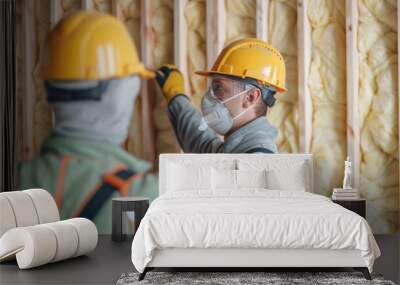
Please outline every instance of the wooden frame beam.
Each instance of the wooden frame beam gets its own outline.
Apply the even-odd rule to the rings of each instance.
[[[142,128],[142,135],[143,155],[144,159],[153,163],[153,168],[155,168],[156,155],[155,138],[155,127],[153,115],[154,97],[150,95],[155,93],[154,84],[150,81],[143,81],[140,98],[141,96]],[[154,41],[154,37],[151,25],[151,1],[145,0],[140,0],[141,17],[140,20],[141,48],[141,57],[144,64],[147,68],[154,68],[154,64],[151,53],[153,49]]]
[[[116,17],[121,20],[123,20],[123,16],[122,11],[120,5],[119,5],[117,0],[111,0],[111,13]]]
[[[224,0],[206,0],[206,16],[207,48],[207,64],[209,68],[211,68],[223,47],[225,43],[225,4]]]
[[[51,28],[52,30],[61,19],[62,19],[64,11],[63,10],[62,5],[62,1],[60,0],[52,0],[50,3],[50,16]],[[52,124],[54,127],[55,123],[55,116],[54,112],[51,112],[51,118]]]
[[[187,61],[188,63],[187,42],[187,26],[185,17],[184,13],[187,2],[187,0],[174,0],[174,22],[173,20],[174,26],[174,63],[184,75],[188,74],[188,67]],[[185,80],[185,91],[189,92],[190,88],[189,87],[189,81],[187,77]]]
[[[184,76],[188,74],[188,70],[187,33],[187,26],[185,17],[184,13],[187,2],[187,0],[174,0],[174,10],[173,8],[174,16],[173,24],[174,32],[174,63],[182,73]],[[190,90],[189,83],[189,79],[185,78],[185,91],[187,94]],[[180,147],[178,142],[176,142],[176,146],[177,152],[184,152]]]
[[[257,0],[256,5],[256,37],[261,40],[268,42],[268,34],[269,14],[269,0]]]
[[[397,0],[397,44],[398,50],[397,48],[397,53],[398,63],[397,61],[398,67],[398,90],[397,94],[398,98],[398,144],[399,142],[398,149],[399,152],[398,157],[400,163],[400,0]],[[398,219],[399,227],[400,229],[400,209],[399,211],[399,215]],[[400,184],[399,186],[399,208],[400,206]],[[400,165],[399,167],[399,178],[400,176]]]
[[[357,40],[358,18],[358,2],[353,0],[346,0],[346,80],[347,102],[347,126],[346,130],[347,134],[347,155],[351,158],[352,163],[353,179],[354,177],[353,186],[355,188],[359,188],[360,184],[360,166],[361,162],[360,147],[360,129],[358,101],[359,87],[359,74],[358,61]]]
[[[23,128],[22,137],[22,146],[23,150],[22,157],[23,160],[29,160],[33,158],[34,154],[34,135],[33,131],[34,127],[33,123],[34,115],[34,109],[36,97],[33,77],[34,63],[36,56],[36,50],[34,47],[36,46],[35,37],[35,24],[34,1],[24,1],[24,9],[23,24],[24,36],[23,41],[24,63],[23,80],[24,84],[23,88],[22,113],[23,118],[22,121]]]
[[[53,28],[58,22],[62,17],[63,13],[62,4],[61,0],[54,0],[50,1],[50,16],[51,28]]]
[[[311,58],[311,45],[310,26],[307,15],[308,1],[306,0],[297,0],[297,22],[298,44],[298,85],[299,91],[298,95],[299,121],[299,141],[300,151],[308,154],[311,150],[312,126],[313,111],[312,108],[312,101],[308,85],[308,77]]]
[[[93,4],[92,0],[81,0],[81,8],[84,10],[92,10],[93,8]]]

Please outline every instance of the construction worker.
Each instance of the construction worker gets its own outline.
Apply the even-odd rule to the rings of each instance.
[[[267,108],[274,105],[276,92],[285,92],[285,67],[283,58],[277,50],[263,41],[252,38],[246,38],[234,42],[224,48],[210,71],[197,71],[196,74],[210,77],[211,84],[201,103],[201,113],[191,104],[189,96],[184,92],[184,80],[180,71],[172,65],[164,65],[156,71],[156,78],[168,102],[168,115],[173,127],[179,143],[184,152],[199,153],[277,153],[275,142],[279,131],[266,120]],[[223,141],[220,136],[224,137]]]
[[[40,153],[36,158],[21,165],[19,173],[19,185],[20,189],[41,188],[48,190],[54,197],[59,208],[62,219],[78,216],[85,217],[94,221],[100,233],[111,233],[111,198],[121,196],[144,196],[154,199],[158,192],[158,176],[148,173],[151,167],[150,163],[134,157],[121,147],[128,136],[128,128],[134,107],[134,103],[140,91],[141,79],[154,78],[154,72],[147,70],[139,60],[135,46],[124,24],[112,16],[92,11],[82,11],[65,18],[52,30],[46,42],[46,53],[43,72],[48,101],[54,111],[55,125],[50,134],[41,147]]]

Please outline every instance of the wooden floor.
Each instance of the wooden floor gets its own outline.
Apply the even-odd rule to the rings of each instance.
[[[84,256],[28,270],[19,270],[15,262],[9,262],[0,265],[0,285],[11,284],[115,284],[121,274],[125,272],[133,272],[134,268],[131,262],[130,255],[130,250],[131,242],[127,241],[120,243],[116,243],[112,242],[110,236],[100,236],[98,245],[96,250],[87,256]],[[400,280],[400,265],[399,261],[400,251],[400,236],[388,235],[375,235],[376,239],[382,252],[382,256],[375,262],[374,272],[383,274],[385,278],[393,281],[398,284]]]

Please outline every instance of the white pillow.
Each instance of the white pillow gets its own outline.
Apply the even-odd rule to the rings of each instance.
[[[284,171],[275,169],[266,170],[266,174],[267,186],[268,189],[277,190],[306,191],[307,187],[307,176],[305,164],[299,164],[298,166],[289,170]]]
[[[168,164],[167,187],[168,191],[181,191],[199,189],[208,189],[208,190],[212,188],[211,177],[211,167],[201,166],[187,166],[180,164],[170,163]]]
[[[237,187],[240,188],[267,188],[266,170],[236,170],[237,180]]]
[[[308,161],[295,159],[289,157],[283,158],[276,157],[275,159],[258,158],[247,160],[242,159],[238,160],[238,168],[241,170],[256,170],[265,169],[266,171],[267,188],[273,190],[297,190],[306,191],[311,188],[311,181],[309,181],[310,171]]]
[[[236,170],[222,169],[217,169],[213,168],[212,171],[213,189],[216,190],[222,190],[220,189],[229,190],[236,190],[236,184],[237,186],[236,179]]]

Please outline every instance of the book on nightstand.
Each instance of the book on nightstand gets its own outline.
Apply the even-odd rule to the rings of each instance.
[[[360,199],[360,197],[358,189],[348,189],[338,188],[334,188],[332,196],[333,201],[334,200],[353,200]]]

